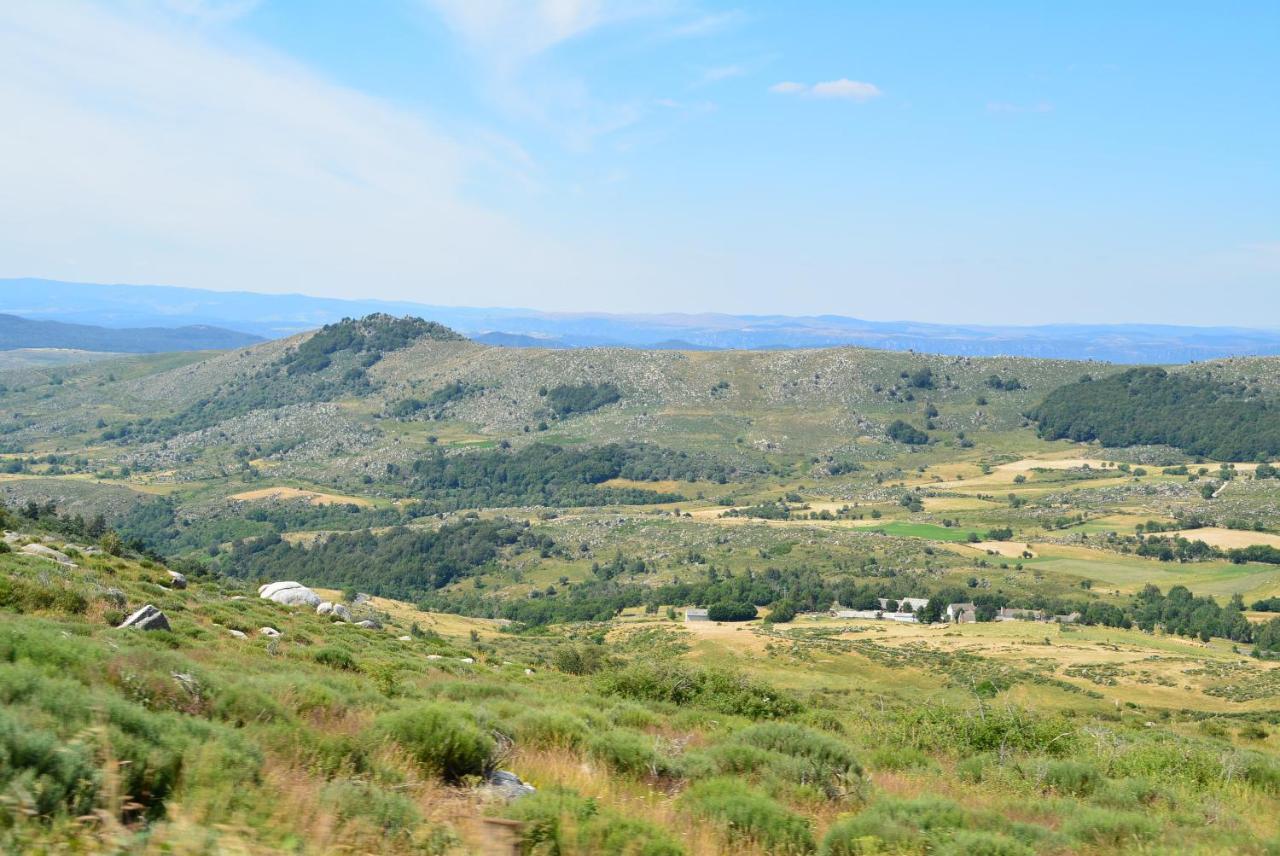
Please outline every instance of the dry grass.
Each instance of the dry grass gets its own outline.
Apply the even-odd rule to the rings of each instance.
[[[361,497],[347,496],[282,486],[251,490],[228,496],[228,500],[241,501],[248,501],[305,499],[313,505],[352,504],[363,507],[370,507],[373,503],[369,500]]]

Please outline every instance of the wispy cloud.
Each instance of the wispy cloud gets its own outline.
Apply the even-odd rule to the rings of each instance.
[[[770,87],[770,91],[778,94],[806,96],[816,98],[849,100],[861,103],[883,96],[883,92],[879,87],[871,83],[842,78],[840,79],[809,84],[791,81],[779,82]]]
[[[706,14],[679,23],[670,30],[670,36],[677,38],[693,38],[705,36],[720,32],[744,20],[746,16],[741,10],[731,10],[722,12]]]
[[[492,300],[517,299],[521,289],[583,274],[575,254],[468,198],[468,187],[495,172],[474,149],[417,116],[376,98],[330,83],[294,62],[256,46],[211,38],[200,24],[157,12],[157,6],[15,0],[0,5],[0,116],[6,117],[6,131],[0,138],[0,255],[8,269],[70,279],[87,278],[339,293],[355,283],[379,283],[388,291],[449,302],[465,284],[493,286]],[[491,150],[487,156],[512,161],[509,154]]]
[[[704,70],[698,81],[699,85],[703,85],[710,84],[734,78],[744,76],[747,72],[746,68],[740,65],[725,65]]]

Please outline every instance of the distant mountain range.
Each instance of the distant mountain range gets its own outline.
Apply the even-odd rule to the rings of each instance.
[[[191,325],[174,328],[112,328],[47,320],[34,320],[9,314],[0,314],[0,351],[13,351],[23,349],[65,349],[90,352],[137,353],[231,349],[264,341],[262,337],[248,333],[205,325]]]
[[[275,339],[337,320],[377,312],[419,316],[447,325],[481,342],[508,347],[571,347],[614,346],[656,349],[784,349],[848,345],[972,356],[1004,355],[1068,359],[1092,359],[1123,363],[1180,363],[1232,356],[1280,354],[1280,330],[1135,324],[1066,324],[1031,326],[958,325],[868,321],[836,315],[808,316],[765,315],[553,313],[527,309],[436,306],[402,301],[345,300],[302,295],[215,291],[165,286],[103,285],[32,279],[0,279],[0,311],[30,318],[116,327],[195,325]],[[183,349],[192,349],[191,333],[182,333]],[[240,342],[198,347],[236,347]],[[151,344],[129,350],[158,350]],[[81,345],[91,350],[104,350],[100,345]]]

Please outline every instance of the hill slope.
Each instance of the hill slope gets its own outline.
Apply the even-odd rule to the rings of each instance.
[[[118,353],[156,353],[182,351],[219,350],[246,346],[264,341],[261,336],[204,325],[194,325],[175,328],[159,327],[114,329],[105,327],[28,319],[14,315],[0,314],[0,351],[33,348],[49,348]]]

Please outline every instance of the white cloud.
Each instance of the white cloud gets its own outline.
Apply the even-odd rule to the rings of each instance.
[[[859,102],[863,102],[882,95],[881,90],[874,84],[841,78],[843,79],[816,83],[811,87],[810,92],[814,97],[851,99]]]
[[[709,35],[722,31],[743,19],[745,15],[739,10],[731,10],[725,12],[706,14],[687,21],[676,26],[670,31],[670,35],[677,38],[695,38]]]
[[[706,69],[699,80],[700,85],[715,83],[734,78],[743,76],[747,73],[746,69],[740,65],[728,65]]]
[[[874,84],[842,78],[837,80],[819,82],[811,85],[789,81],[780,82],[770,87],[770,92],[792,95],[801,95],[817,98],[829,98],[851,100],[861,103],[882,96],[883,92]]]
[[[5,274],[350,294],[355,284],[381,293],[441,302],[473,302],[481,285],[487,301],[520,302],[523,290],[591,276],[597,269],[590,247],[570,251],[545,235],[531,233],[469,199],[466,190],[477,177],[513,184],[486,159],[513,160],[492,146],[461,145],[415,115],[324,80],[297,64],[249,45],[225,46],[197,24],[135,4],[122,11],[81,3],[13,0],[0,5],[0,181],[0,252]]]
[[[640,14],[648,8],[647,4],[617,0],[421,0],[433,10],[473,49],[502,68],[521,62],[603,25]]]

